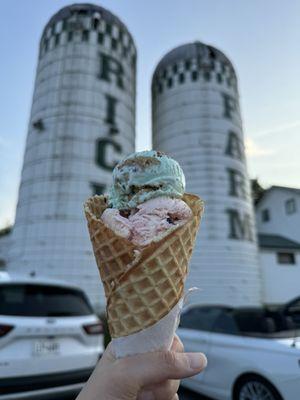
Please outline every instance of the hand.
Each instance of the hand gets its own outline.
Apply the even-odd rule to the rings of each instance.
[[[153,352],[117,359],[113,355],[109,345],[84,388],[79,395],[76,400],[178,400],[177,391],[180,383],[179,379],[186,378],[195,375],[200,372],[206,367],[207,361],[205,355],[201,353],[183,353],[183,346],[179,338],[176,335],[170,351]]]

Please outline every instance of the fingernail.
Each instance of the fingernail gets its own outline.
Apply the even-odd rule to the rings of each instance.
[[[190,367],[195,370],[201,369],[205,368],[207,364],[207,360],[204,354],[198,353],[188,353],[187,355],[189,362]]]

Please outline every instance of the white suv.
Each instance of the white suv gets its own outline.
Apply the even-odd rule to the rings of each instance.
[[[62,283],[47,280],[19,279],[0,279],[0,399],[32,398],[48,393],[62,393],[79,391],[83,384],[87,380],[103,351],[103,331],[101,322],[95,314],[85,294],[77,287]]]

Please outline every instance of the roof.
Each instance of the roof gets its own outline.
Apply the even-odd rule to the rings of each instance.
[[[283,186],[277,186],[275,185],[265,190],[264,191],[259,199],[256,204],[260,203],[261,201],[270,191],[275,190],[289,191],[290,192],[297,195],[300,195],[300,188],[287,187]]]
[[[300,188],[287,187],[283,186],[278,186],[274,185],[276,186],[270,186],[272,187],[268,190],[274,189],[285,190],[291,191],[296,194],[299,194],[300,196]]]
[[[208,54],[214,58],[216,58],[220,60],[230,68],[236,78],[235,70],[232,63],[229,59],[223,52],[216,48],[210,45],[205,44],[199,41],[195,41],[195,42],[184,44],[177,47],[165,54],[158,64],[154,72],[152,81],[154,81],[156,77],[162,69],[175,62],[189,58],[194,58],[200,59],[204,56]]]
[[[296,242],[284,237],[279,235],[265,234],[258,234],[258,240],[259,246],[260,248],[281,249],[289,249],[300,250],[300,243]]]
[[[99,13],[103,19],[110,23],[114,23],[120,26],[127,32],[131,39],[134,44],[133,38],[128,30],[125,24],[116,16],[108,10],[98,5],[87,3],[75,3],[62,8],[52,16],[46,25],[43,31],[42,36],[43,37],[47,29],[53,24],[61,20],[71,17],[74,13],[78,13],[83,12],[91,16],[93,13]]]

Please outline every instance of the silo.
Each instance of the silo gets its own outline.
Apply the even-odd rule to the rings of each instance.
[[[220,51],[213,47],[199,42],[195,42],[178,47],[166,54],[159,63],[154,73],[152,83],[152,113],[153,147],[169,154],[179,161],[185,172],[187,183],[187,191],[199,194],[205,201],[205,214],[192,260],[190,273],[186,287],[196,286],[200,289],[191,296],[191,302],[216,303],[232,305],[255,305],[261,302],[259,265],[252,203],[244,149],[244,142],[236,74],[230,60]]]
[[[126,27],[118,18],[104,8],[89,4],[75,4],[59,10],[49,21],[43,31],[40,43],[38,63],[30,118],[12,244],[9,257],[9,271],[40,277],[44,276],[76,283],[86,290],[95,304],[102,302],[102,292],[83,213],[83,202],[94,193],[104,192],[111,181],[111,172],[116,162],[135,149],[135,101],[136,51],[133,39]]]

